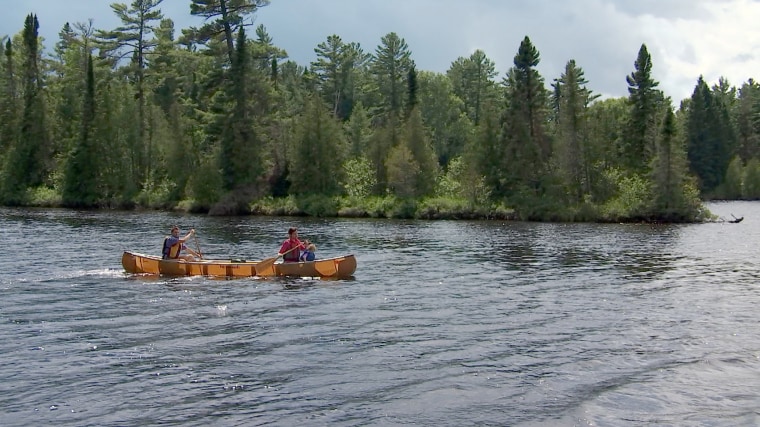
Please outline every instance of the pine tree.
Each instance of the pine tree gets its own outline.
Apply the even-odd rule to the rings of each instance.
[[[760,85],[751,78],[739,90],[735,115],[736,119],[737,141],[737,152],[743,161],[745,162],[754,157],[760,157]]]
[[[535,68],[540,61],[539,53],[526,35],[514,59],[514,66],[508,72],[504,82],[507,92],[507,107],[505,118],[503,139],[506,149],[503,168],[508,171],[508,185],[514,190],[521,188],[537,190],[541,177],[546,173],[551,150],[545,127],[547,115],[548,94],[544,86],[544,80]]]
[[[401,140],[399,144],[404,145],[410,152],[418,169],[417,175],[415,176],[414,195],[419,197],[431,195],[435,187],[435,183],[439,174],[439,170],[437,160],[422,120],[419,109],[415,108],[410,113],[404,128]]]
[[[418,103],[418,92],[417,71],[413,63],[408,72],[407,79],[407,94],[408,96],[406,105],[407,111],[407,116],[417,107]]]
[[[2,197],[7,204],[19,204],[24,202],[25,193],[27,189],[43,185],[51,169],[52,151],[46,124],[44,96],[42,78],[39,64],[40,58],[38,50],[38,35],[39,23],[36,15],[29,14],[26,18],[23,32],[24,58],[24,64],[22,72],[23,82],[23,107],[18,138],[10,148],[4,169]]]
[[[206,23],[199,29],[191,28],[190,32],[193,36],[194,41],[204,44],[207,43],[219,34],[222,34],[226,48],[226,53],[230,63],[234,61],[234,34],[245,25],[244,20],[247,15],[253,14],[256,10],[269,4],[269,0],[191,0],[190,11],[192,15],[203,17]]]
[[[134,0],[129,7],[125,4],[119,3],[112,3],[111,8],[123,24],[112,31],[98,31],[97,35],[101,49],[110,56],[115,66],[126,56],[130,56],[132,61],[125,71],[134,78],[135,92],[134,97],[137,103],[138,110],[137,119],[137,140],[131,155],[131,161],[136,181],[142,185],[146,185],[152,174],[153,142],[149,134],[146,121],[147,100],[146,96],[145,69],[148,63],[147,57],[155,48],[157,44],[156,39],[148,39],[149,35],[156,31],[156,21],[160,21],[163,17],[161,10],[157,8],[164,0]]]
[[[85,92],[82,109],[81,131],[79,140],[68,160],[62,195],[64,205],[70,207],[92,207],[96,205],[100,197],[98,192],[100,156],[98,154],[98,146],[95,134],[96,101],[95,96],[95,82],[92,55],[89,55],[87,59]]]
[[[9,38],[2,45],[3,49],[0,49],[2,56],[0,56],[2,62],[0,82],[0,90],[2,95],[0,98],[0,165],[4,164],[5,157],[8,150],[15,145],[18,135],[19,125],[18,127],[19,96],[16,83],[17,77],[14,67],[14,53],[13,46]]]
[[[432,145],[438,160],[439,165],[445,169],[451,160],[461,155],[466,145],[474,134],[474,126],[467,113],[463,101],[453,93],[453,85],[450,78],[443,74],[426,71],[420,71],[417,76],[418,84],[418,107],[424,123],[430,133]]]
[[[295,139],[295,146],[292,153],[290,172],[291,189],[293,193],[302,194],[336,195],[341,191],[342,173],[346,150],[342,129],[338,121],[327,111],[323,102],[318,96],[313,96],[308,99],[305,111],[296,126],[298,130]]]
[[[642,44],[640,48],[633,73],[626,78],[628,84],[629,100],[631,107],[630,117],[626,137],[622,140],[621,155],[622,162],[631,172],[638,173],[647,171],[654,152],[655,138],[658,130],[656,122],[659,102],[663,94],[655,88],[660,84],[651,77],[652,61],[646,45]]]
[[[556,156],[559,172],[563,179],[574,202],[581,202],[585,195],[590,193],[590,151],[587,140],[588,130],[588,107],[592,100],[596,98],[586,86],[587,82],[582,69],[576,65],[575,61],[571,60],[566,64],[565,71],[555,84],[555,102],[557,121],[557,135]]]
[[[470,120],[477,126],[480,122],[483,105],[496,99],[496,86],[494,80],[497,75],[494,62],[488,58],[482,50],[477,50],[468,58],[461,57],[454,61],[447,72],[447,75],[453,84],[453,91],[464,103],[464,107]]]
[[[327,41],[319,44],[314,50],[317,55],[317,60],[311,64],[313,72],[317,73],[320,91],[323,95],[325,100],[331,104],[333,113],[337,116],[343,94],[343,83],[340,77],[345,45],[340,37],[336,35],[332,35],[327,38]]]
[[[407,43],[395,33],[390,33],[382,37],[381,44],[377,48],[371,67],[382,101],[381,107],[386,115],[400,118],[407,86],[405,84],[409,71],[413,65]]]
[[[360,101],[353,109],[351,116],[345,127],[345,132],[347,136],[349,145],[349,156],[355,158],[363,155],[366,151],[372,131],[368,113]]]
[[[709,193],[715,190],[723,181],[728,164],[732,155],[731,148],[727,143],[733,139],[727,110],[724,104],[717,99],[702,77],[700,76],[690,101],[687,125],[688,157],[692,170],[699,180],[702,193]]]
[[[418,196],[418,182],[421,172],[420,166],[415,160],[413,155],[407,144],[401,143],[391,149],[385,162],[385,166],[387,170],[387,182],[388,190],[393,194],[401,198],[413,198]]]
[[[227,89],[227,97],[232,103],[232,108],[223,131],[221,144],[221,167],[223,174],[224,189],[233,190],[255,185],[263,172],[260,157],[262,148],[254,124],[255,115],[250,104],[252,84],[250,78],[251,64],[248,52],[245,30],[242,26],[238,31],[236,54],[230,70],[230,78]]]

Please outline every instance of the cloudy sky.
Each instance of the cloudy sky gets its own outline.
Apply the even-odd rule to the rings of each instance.
[[[467,57],[476,49],[481,49],[495,62],[500,80],[510,66],[521,41],[527,34],[542,56],[538,68],[548,84],[560,75],[569,59],[573,59],[585,72],[591,90],[605,96],[627,96],[626,76],[632,72],[640,45],[646,44],[654,62],[653,74],[661,89],[677,103],[690,96],[700,74],[712,85],[722,76],[738,87],[750,78],[760,79],[760,0],[387,0],[273,0],[255,15],[255,25],[264,24],[278,47],[285,49],[295,62],[305,66],[315,59],[314,48],[334,33],[347,42],[359,42],[366,52],[373,53],[386,33],[395,32],[406,41],[419,70],[445,72],[457,57]],[[37,13],[46,49],[51,49],[64,22],[85,22],[92,18],[96,29],[113,29],[119,24],[109,5],[114,2],[107,0],[0,0],[0,36],[16,34],[22,29],[25,14]],[[190,0],[164,0],[159,9],[181,29],[203,22],[189,15]]]

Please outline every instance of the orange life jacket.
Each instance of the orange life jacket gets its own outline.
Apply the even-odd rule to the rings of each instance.
[[[167,243],[170,236],[167,236],[164,240],[162,254],[162,259],[178,259],[182,248],[182,243],[178,242],[170,247],[167,247]]]

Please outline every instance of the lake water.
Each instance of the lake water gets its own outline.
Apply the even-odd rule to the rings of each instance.
[[[760,425],[760,302],[758,246],[760,239],[760,203],[734,202],[707,205],[724,219],[744,215],[744,222],[683,225],[550,224],[491,221],[406,221],[248,217],[224,218],[151,212],[79,212],[64,210],[0,209],[0,426],[144,426],[148,425],[423,426],[747,426]],[[275,255],[290,226],[298,226],[301,237],[315,241],[321,258],[355,253],[359,265],[352,280],[167,278],[126,276],[119,262],[123,249],[158,254],[163,237],[173,223],[198,229],[199,246],[207,258],[259,259]]]

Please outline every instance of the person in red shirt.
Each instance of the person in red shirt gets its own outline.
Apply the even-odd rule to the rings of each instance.
[[[298,238],[298,232],[295,227],[291,227],[288,231],[289,238],[284,241],[279,251],[278,255],[283,257],[284,262],[298,262],[300,257],[300,250],[306,250],[309,243],[308,239],[302,242]]]

